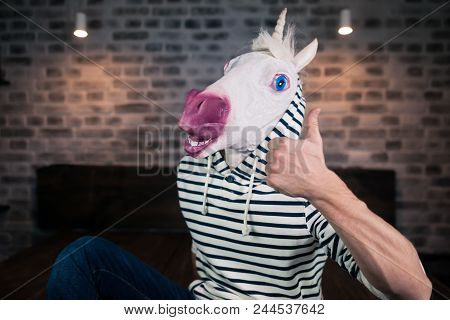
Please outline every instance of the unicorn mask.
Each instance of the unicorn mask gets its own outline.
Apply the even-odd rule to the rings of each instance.
[[[272,35],[262,30],[257,38],[253,40],[252,52],[241,55],[227,62],[224,67],[224,76],[203,90],[191,90],[187,96],[183,113],[179,122],[179,127],[188,134],[184,146],[187,153],[196,158],[206,157],[220,150],[225,150],[227,164],[237,166],[245,157],[249,153],[254,150],[263,139],[269,133],[286,110],[288,105],[292,101],[299,83],[298,73],[315,57],[318,43],[316,39],[295,55],[293,28],[289,27],[283,37],[286,13],[285,8],[278,18],[276,27]]]

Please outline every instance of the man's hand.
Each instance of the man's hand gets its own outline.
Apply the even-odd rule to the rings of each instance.
[[[322,141],[319,129],[318,116],[319,118],[320,108],[315,108],[310,111],[306,117],[303,135],[302,139],[296,140],[285,138],[277,138],[270,141],[268,146],[269,150],[266,169],[267,175],[267,183],[280,192],[293,197],[303,197],[312,199],[319,195],[316,193],[323,190],[323,187],[331,177],[331,173],[326,166],[324,157]]]

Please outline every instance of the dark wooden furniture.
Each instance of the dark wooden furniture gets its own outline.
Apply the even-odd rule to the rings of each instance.
[[[9,206],[5,205],[0,205],[0,214],[6,213],[10,208]]]
[[[44,297],[46,284],[51,266],[59,251],[70,242],[85,234],[95,235],[100,234],[128,250],[182,286],[187,286],[194,278],[191,264],[190,247],[191,241],[178,207],[175,171],[154,175],[138,175],[136,168],[57,165],[38,169],[37,174],[35,218],[40,228],[49,235],[19,254],[0,264],[0,297],[12,299],[40,299]],[[392,171],[353,169],[341,169],[336,171],[347,183],[357,196],[364,200],[372,210],[378,213],[391,224],[395,224],[395,175]],[[360,284],[332,262],[327,262],[324,273],[322,285],[325,299],[372,299],[376,298]],[[440,289],[444,296],[450,295],[443,285]]]
[[[69,229],[79,228],[91,230],[113,226],[114,229],[153,230],[185,231],[186,227],[179,210],[176,187],[176,173],[172,170],[165,169],[162,173],[156,170],[146,170],[146,174],[142,174],[135,167],[103,166],[54,165],[37,169],[36,202],[37,206],[35,216],[39,227],[44,230],[52,230],[64,228]]]

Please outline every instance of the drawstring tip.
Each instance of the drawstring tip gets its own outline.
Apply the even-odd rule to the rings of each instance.
[[[205,182],[205,188],[203,196],[203,202],[202,211],[201,211],[203,215],[206,215],[207,213],[207,203],[208,189],[210,174],[212,162],[212,155],[209,155],[208,158],[208,162],[206,175]]]
[[[252,168],[249,185],[248,190],[247,198],[245,204],[245,208],[243,218],[243,223],[242,234],[244,237],[249,235],[249,230],[247,224],[248,214],[249,212],[251,199],[253,191],[253,187],[256,170],[257,165],[259,161],[259,157],[255,156],[255,159]]]

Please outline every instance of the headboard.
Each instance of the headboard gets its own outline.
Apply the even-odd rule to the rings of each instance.
[[[39,227],[43,229],[62,229],[66,228],[99,229],[113,225],[114,229],[156,230],[185,231],[186,227],[179,208],[176,187],[176,175],[175,170],[164,170],[164,174],[138,175],[136,167],[69,165],[52,165],[37,169],[35,217]],[[391,224],[395,224],[395,175],[394,171],[351,168],[352,169],[335,169],[336,173],[344,180],[357,196],[367,203],[370,208]],[[151,172],[159,172],[155,167]]]

